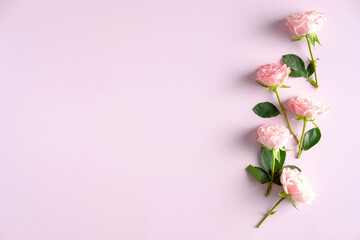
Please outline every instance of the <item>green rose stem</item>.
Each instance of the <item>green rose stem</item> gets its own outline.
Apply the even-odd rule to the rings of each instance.
[[[277,97],[277,99],[279,103],[281,110],[282,111],[286,121],[287,125],[288,128],[294,137],[298,145],[299,143],[299,141],[297,137],[291,128],[286,112],[286,107],[285,109],[280,99],[278,92],[278,88],[276,86],[276,88],[272,90],[274,91]]]
[[[316,128],[320,129],[319,130],[321,129],[316,125],[318,124],[314,124],[316,123],[312,120],[312,122]]]
[[[311,49],[311,45],[308,35],[306,35],[306,38],[308,46],[312,61],[311,62],[312,66],[313,64],[315,78],[315,82],[309,78],[308,79],[313,86],[317,88],[319,87],[318,85],[318,81],[316,67],[316,61],[313,56],[312,50]]]
[[[256,227],[257,228],[259,228],[263,222],[267,219],[267,217],[274,214],[274,212],[275,214],[274,209],[286,198],[288,197],[282,197],[271,209],[265,216],[261,221]]]
[[[272,187],[272,185],[274,178],[275,162],[276,158],[275,160],[275,149],[272,149],[272,154],[273,158],[272,165],[271,180],[270,180],[268,188],[266,193],[266,197],[268,197],[270,195]]]
[[[304,121],[303,124],[303,128],[300,142],[299,147],[297,158],[300,158],[301,154],[303,149],[302,149],[304,138],[306,126],[308,120],[305,118],[302,120]]]

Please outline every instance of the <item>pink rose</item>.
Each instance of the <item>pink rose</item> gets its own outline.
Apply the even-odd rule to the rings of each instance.
[[[300,116],[313,119],[318,115],[322,115],[328,112],[330,108],[320,103],[314,101],[306,97],[295,97],[297,98],[292,98],[289,102],[289,107],[291,111]]]
[[[284,168],[281,175],[280,180],[282,185],[285,192],[285,193],[290,194],[292,199],[298,202],[309,204],[314,200],[315,196],[315,194],[310,184],[304,175],[296,169]]]
[[[271,63],[273,64],[266,64],[259,67],[256,74],[256,81],[257,81],[267,86],[274,86],[279,84],[283,84],[287,80],[289,75],[291,71],[291,68],[287,67],[286,64],[282,65]]]
[[[284,147],[288,141],[288,140],[292,138],[292,136],[288,128],[282,126],[270,125],[263,125],[257,129],[258,137],[258,142],[265,146],[267,148],[274,149],[278,149]]]
[[[314,10],[312,11],[308,11],[292,15],[292,16],[286,18],[288,22],[285,24],[289,27],[290,31],[299,36],[302,36],[308,34],[314,33],[321,29],[322,26],[325,20],[325,18],[324,13],[319,12],[319,11]]]

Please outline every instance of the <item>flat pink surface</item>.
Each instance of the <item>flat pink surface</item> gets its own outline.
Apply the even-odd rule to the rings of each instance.
[[[360,4],[359,0],[327,1],[304,0],[300,1],[178,0],[74,0],[70,1],[48,0],[2,0],[0,4],[0,210],[0,239],[5,240],[54,240],[75,239],[98,240],[215,240],[264,239],[321,240],[360,240],[360,161],[358,152],[360,131],[358,126],[360,81],[359,74]],[[318,67],[320,90],[316,90],[301,78],[288,80],[291,89],[281,89],[280,94],[284,100],[300,95],[308,96],[331,106],[331,113],[316,120],[324,136],[317,146],[296,161],[294,151],[288,154],[287,163],[300,166],[313,184],[318,197],[312,206],[301,206],[298,212],[287,202],[281,204],[277,212],[259,230],[254,227],[270,207],[277,201],[280,188],[275,188],[270,200],[263,197],[267,186],[258,184],[244,169],[249,164],[258,165],[258,147],[255,129],[262,124],[284,124],[283,118],[261,119],[250,110],[258,102],[276,100],[274,95],[254,83],[254,73],[259,65],[272,62],[279,63],[282,54],[295,53],[305,58],[308,54],[306,41],[291,43],[291,35],[284,26],[284,18],[293,13],[314,9],[325,11],[328,20],[318,35],[323,45],[317,46],[314,55],[319,58]],[[302,123],[293,121],[294,129],[299,133]]]

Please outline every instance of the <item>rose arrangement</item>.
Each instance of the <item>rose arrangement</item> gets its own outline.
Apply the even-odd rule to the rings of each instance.
[[[246,169],[259,183],[263,184],[267,183],[268,187],[265,196],[268,197],[271,193],[273,184],[282,185],[283,191],[278,194],[282,197],[265,216],[257,226],[258,228],[271,215],[275,213],[274,209],[285,199],[289,198],[291,204],[296,208],[296,203],[300,203],[311,204],[315,197],[314,191],[299,167],[292,165],[285,165],[286,155],[288,150],[285,146],[291,139],[295,140],[298,146],[297,153],[299,159],[303,151],[307,151],[313,147],[320,141],[321,135],[320,128],[315,123],[315,117],[326,114],[330,108],[309,98],[300,96],[290,99],[288,106],[289,107],[285,108],[280,98],[279,91],[282,88],[291,88],[287,85],[288,77],[306,77],[313,86],[318,87],[318,82],[316,70],[316,61],[313,57],[310,43],[315,47],[315,42],[319,42],[316,32],[321,28],[325,19],[324,14],[317,11],[309,11],[303,13],[295,14],[288,18],[286,24],[296,36],[295,41],[301,40],[304,36],[307,40],[311,58],[306,69],[303,60],[299,57],[293,54],[283,55],[283,65],[274,63],[262,65],[257,69],[255,81],[261,86],[275,93],[280,110],[271,102],[262,102],[257,104],[253,109],[254,113],[263,118],[269,118],[278,116],[282,113],[285,120],[286,126],[268,125],[261,126],[257,129],[258,141],[261,147],[260,152],[260,157],[261,167],[248,165]],[[294,121],[303,121],[303,126],[300,141],[292,129],[290,123],[287,113],[288,108],[298,116]],[[315,127],[306,132],[307,122],[311,122]],[[310,78],[311,74],[315,74],[315,81]]]
[[[267,64],[259,67],[256,74],[256,81],[262,86],[268,89],[273,91],[275,93],[287,124],[287,126],[297,142],[299,141],[290,126],[288,118],[286,113],[286,109],[284,108],[279,96],[278,92],[279,88],[289,88],[284,84],[287,80],[290,73],[291,73],[291,69],[285,65],[273,64]],[[257,105],[253,108],[254,112],[260,116],[266,118],[276,116],[280,113],[272,104],[268,102],[264,102]]]

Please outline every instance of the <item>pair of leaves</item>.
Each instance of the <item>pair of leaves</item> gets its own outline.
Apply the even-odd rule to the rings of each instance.
[[[269,118],[277,116],[280,114],[279,110],[277,109],[275,105],[270,102],[263,102],[259,103],[252,109],[254,113],[263,118]]]
[[[320,141],[321,137],[321,133],[319,129],[320,128],[313,128],[306,132],[304,136],[303,144],[302,148],[305,150],[308,150],[314,146]]]
[[[265,147],[262,147],[260,153],[261,165],[262,163],[263,168],[258,167],[250,165],[245,169],[260,183],[263,184],[271,181],[271,175],[273,159],[273,150],[266,149]],[[278,185],[281,185],[280,178],[283,169],[286,168],[296,169],[301,172],[301,169],[296,166],[292,165],[288,165],[284,166],[285,161],[286,157],[286,151],[282,149],[279,149],[279,150],[275,150],[274,154],[276,159],[275,161],[274,174],[274,178],[273,182]],[[276,151],[279,153],[277,155]]]
[[[269,174],[263,169],[259,167],[250,165],[248,165],[246,169],[259,183],[264,184],[268,182],[270,182],[271,179]],[[283,169],[286,168],[296,169],[301,172],[301,169],[296,166],[292,165],[286,165],[281,168],[280,171],[275,172],[273,182],[278,185],[281,185],[280,178],[281,174]]]
[[[291,68],[292,72],[288,75],[291,77],[303,77],[310,78],[310,76],[315,72],[313,63],[310,62],[307,67],[308,68],[305,68],[305,64],[303,60],[298,56],[294,54],[288,54],[282,56],[283,61],[287,66]]]
[[[302,170],[296,166],[290,165],[288,165],[284,166],[285,161],[286,157],[286,151],[282,149],[278,149],[277,154],[275,151],[275,158],[276,158],[274,170],[274,178],[273,182],[278,185],[281,185],[280,178],[283,168],[286,168],[297,169],[300,171]],[[272,166],[273,161],[272,150],[269,150],[263,147],[262,148],[260,153],[261,163],[265,170],[266,171],[268,172],[269,176],[271,176]]]
[[[260,155],[261,163],[266,172],[268,172],[270,175],[272,170],[273,154],[273,150],[269,150],[263,147],[262,146],[260,153]],[[286,158],[286,151],[278,150],[276,155],[276,153],[275,152],[275,157],[276,159],[274,169],[275,172],[281,170]]]
[[[280,178],[283,166],[285,162],[286,156],[286,151],[280,150],[278,150],[274,152],[275,156],[274,177],[273,182],[278,185],[281,185]],[[260,157],[261,155],[261,162],[264,167],[264,168],[268,169],[268,172],[270,176],[271,174],[272,169],[273,163],[272,165],[273,161],[272,151],[262,147]]]
[[[262,146],[260,153],[261,163],[263,167],[264,168],[256,167],[249,165],[246,169],[259,183],[263,184],[271,181],[271,175],[273,158],[273,150],[269,150],[263,147]],[[275,154],[279,156],[274,156],[278,158],[275,162],[275,169],[278,170],[282,167],[285,161],[286,153],[287,152],[283,151],[277,150],[284,153],[276,154],[274,151],[274,155]]]

